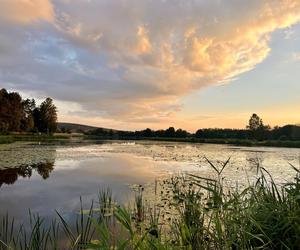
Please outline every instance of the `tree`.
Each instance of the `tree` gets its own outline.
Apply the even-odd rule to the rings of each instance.
[[[37,113],[36,115],[39,120],[40,124],[39,129],[40,132],[49,133],[51,134],[55,132],[57,128],[57,109],[55,105],[54,106],[53,101],[52,99],[48,97],[40,106],[39,110],[39,116]]]
[[[22,99],[19,93],[15,92],[11,92],[10,94],[9,92],[9,104],[10,102],[9,109],[9,124],[10,122],[9,130],[12,131],[19,131],[20,129],[21,121],[23,113],[22,100]]]
[[[173,127],[168,127],[170,128],[166,129],[165,134],[166,137],[171,137],[171,138],[175,137],[175,128]]]
[[[22,99],[18,92],[12,92],[8,93],[5,89],[1,89],[0,92],[0,130],[3,131],[19,131],[20,129],[21,121],[23,113]]]
[[[33,111],[34,128],[34,129],[36,132],[41,131],[42,131],[41,117],[40,108],[38,107],[36,107]]]
[[[27,99],[22,101],[23,111],[23,117],[21,121],[21,129],[24,131],[31,131],[34,127],[34,117],[33,113],[36,107],[35,100],[33,99]]]
[[[177,129],[175,133],[176,137],[181,138],[186,138],[188,135],[187,131],[181,129]]]
[[[252,138],[258,140],[262,140],[266,138],[266,132],[270,130],[270,126],[269,125],[265,126],[262,120],[257,114],[253,113],[249,120],[249,124],[247,125],[247,129],[249,129],[251,134]]]
[[[142,131],[142,136],[145,137],[152,137],[153,135],[153,133],[151,129],[149,128],[146,129]]]
[[[8,114],[8,105],[9,107],[8,98],[8,92],[5,90],[7,89],[1,89],[0,92],[0,131],[2,132],[6,132],[8,131],[9,123],[7,118]]]
[[[253,114],[252,115],[249,120],[249,124],[247,125],[247,129],[251,130],[252,131],[258,130],[260,128],[264,126],[263,123],[262,119],[256,114],[255,113]]]
[[[39,132],[51,133],[55,132],[57,124],[57,109],[53,102],[52,98],[48,98],[39,106],[41,107],[36,107],[35,100],[33,99],[27,99],[23,100],[19,93],[15,92],[9,92],[4,88],[0,90],[0,131],[5,133],[13,131],[32,131],[34,127]]]

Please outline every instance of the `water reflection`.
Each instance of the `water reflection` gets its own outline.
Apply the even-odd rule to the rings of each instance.
[[[264,157],[262,153],[259,154],[247,153],[246,152],[245,157],[246,161],[250,171],[253,170],[258,170],[256,169],[260,166],[265,166],[263,165]]]
[[[109,187],[119,202],[127,201],[131,194],[131,184],[153,184],[155,179],[184,172],[195,172],[204,177],[212,177],[216,174],[202,156],[205,156],[216,164],[225,161],[231,156],[231,163],[223,172],[224,176],[235,188],[237,183],[248,183],[249,178],[256,178],[256,166],[259,162],[273,175],[274,179],[278,177],[279,181],[290,178],[295,174],[288,162],[298,166],[300,149],[234,147],[225,145],[215,145],[179,143],[140,142],[135,143],[113,142],[95,144],[73,145],[38,145],[34,143],[17,143],[6,145],[0,145],[0,216],[8,212],[22,223],[27,214],[29,209],[34,213],[38,213],[42,216],[52,216],[55,210],[68,214],[77,211],[80,206],[80,201],[79,197],[83,197],[83,201],[89,206],[92,199],[97,199],[98,190]]]
[[[28,165],[22,165],[14,168],[0,169],[0,187],[4,184],[11,185],[15,183],[18,179],[20,177],[26,178],[30,178],[32,175],[33,171],[35,171],[44,179],[45,179],[49,178],[50,174],[54,169],[54,161],[52,162],[44,162],[36,164]]]

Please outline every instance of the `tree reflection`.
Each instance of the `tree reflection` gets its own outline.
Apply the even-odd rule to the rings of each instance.
[[[53,171],[54,167],[54,162],[46,162],[48,163],[40,164],[35,168],[36,170],[43,179],[45,179],[49,178],[51,172]]]
[[[13,184],[17,181],[19,176],[25,178],[30,178],[32,175],[33,170],[34,170],[44,179],[45,179],[49,178],[50,174],[54,169],[54,162],[43,162],[41,163],[29,165],[22,165],[14,168],[0,169],[0,188],[3,184],[7,184],[9,185]]]

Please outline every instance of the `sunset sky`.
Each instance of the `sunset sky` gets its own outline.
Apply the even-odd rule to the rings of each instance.
[[[244,128],[251,114],[256,112],[270,126],[300,123],[300,0],[253,0],[249,1],[235,0],[0,0],[0,86],[12,91],[18,91],[25,97],[33,97],[41,100],[48,96],[53,98],[59,109],[59,121],[79,123],[119,129],[166,128],[170,126],[179,127],[192,131],[204,127],[223,127]]]

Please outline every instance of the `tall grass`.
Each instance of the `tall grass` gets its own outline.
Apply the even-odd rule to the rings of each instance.
[[[22,250],[33,249],[58,249],[58,245],[59,237],[58,238],[59,230],[59,224],[54,220],[46,226],[44,219],[37,215],[34,215],[29,212],[29,225],[26,226],[22,224],[16,227],[13,217],[12,219],[7,215],[2,217],[0,221],[0,249],[18,249]]]
[[[84,210],[82,206],[75,220],[70,223],[57,211],[57,217],[50,225],[45,223],[43,219],[38,216],[30,215],[29,229],[22,225],[17,227],[12,219],[7,215],[2,218],[0,228],[0,249],[122,249],[222,249],[299,249],[300,243],[300,172],[296,167],[291,166],[295,171],[295,177],[293,181],[282,184],[276,184],[272,177],[266,169],[258,166],[258,177],[256,182],[241,190],[237,189],[227,189],[224,184],[223,171],[228,165],[229,160],[218,166],[207,160],[216,174],[216,178],[206,178],[196,175],[175,176],[160,183],[160,190],[155,184],[155,193],[157,197],[157,202],[145,202],[143,186],[139,186],[135,191],[135,201],[133,206],[121,206],[116,203],[110,191],[106,190],[100,192],[98,201],[91,204],[89,210]]]

